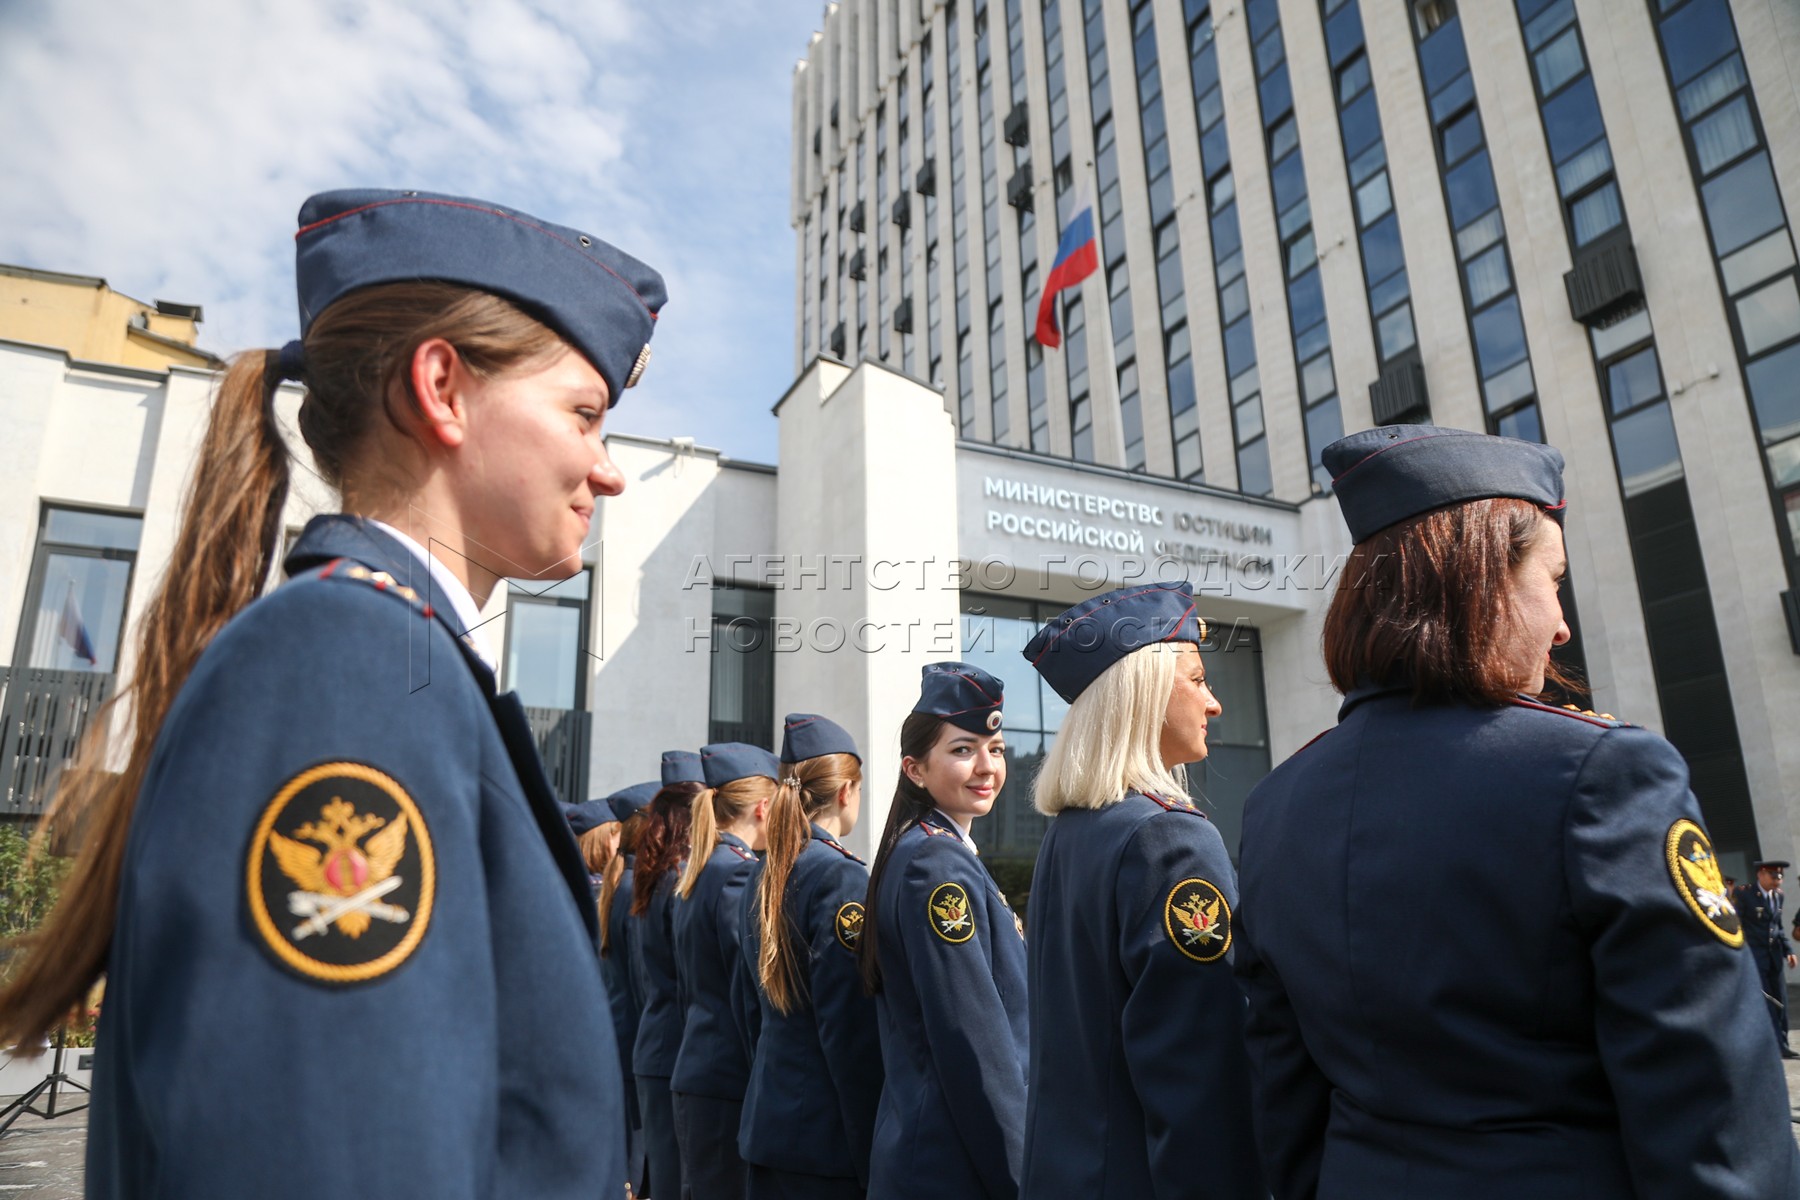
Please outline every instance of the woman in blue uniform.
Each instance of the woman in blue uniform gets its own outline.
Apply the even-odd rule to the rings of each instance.
[[[749,1053],[740,1022],[741,989],[734,991],[740,966],[742,897],[757,850],[762,848],[769,804],[776,788],[779,763],[769,751],[738,742],[703,746],[701,760],[707,789],[694,800],[688,859],[677,887],[674,924],[678,977],[687,1015],[671,1085],[685,1186],[693,1200],[743,1200],[747,1173],[738,1146],[743,1101],[749,1072]]]
[[[863,990],[856,955],[869,876],[864,864],[838,841],[856,825],[861,803],[861,758],[848,732],[822,715],[790,714],[785,720],[781,760],[783,779],[772,803],[767,826],[767,852],[744,892],[744,965],[758,1028],[742,1117],[740,1147],[749,1169],[750,1200],[861,1200],[868,1183],[869,1150],[882,1078],[876,1004]]]
[[[990,811],[1006,779],[1001,680],[971,665],[949,661],[924,667],[920,699],[901,729],[902,771],[872,871],[858,955],[866,987],[877,995],[884,1077],[871,1154],[869,1193],[886,1200],[949,1196],[1009,1200],[1018,1196],[1026,1096],[1027,1012],[1024,930],[978,856],[970,831],[973,820]]]
[[[631,1065],[639,1100],[649,1167],[649,1196],[657,1200],[683,1200],[681,1162],[669,1085],[685,1024],[685,1008],[680,994],[674,940],[674,892],[687,856],[693,799],[705,789],[699,754],[692,751],[667,751],[661,758],[661,786],[646,811],[638,842],[629,914],[636,931],[630,940],[643,1004]]]
[[[614,1197],[625,1182],[621,1087],[588,878],[515,694],[498,694],[491,666],[465,636],[502,575],[532,569],[553,580],[577,568],[596,502],[624,487],[601,438],[603,417],[640,372],[663,289],[657,273],[591,236],[475,199],[367,190],[324,193],[305,202],[296,239],[301,340],[283,350],[240,354],[222,375],[172,553],[138,636],[128,760],[106,766],[99,719],[88,765],[65,776],[64,801],[88,808],[88,842],[62,904],[0,1001],[0,1026],[13,1041],[47,1030],[104,968],[109,979],[89,1116],[88,1196]],[[290,580],[258,600],[280,542],[289,466],[274,407],[283,378],[305,382],[298,422],[316,470],[341,493],[344,511],[312,520],[285,559]]]
[[[1053,819],[1038,856],[1030,903],[1031,1081],[1022,1190],[1026,1196],[1143,1197],[1196,1193],[1225,1200],[1263,1200],[1267,1195],[1252,1140],[1247,1063],[1243,1044],[1244,994],[1231,973],[1232,916],[1238,905],[1235,872],[1219,832],[1188,796],[1184,765],[1205,759],[1207,723],[1223,711],[1205,679],[1204,630],[1188,583],[1130,587],[1088,599],[1048,623],[1023,650],[1024,656],[1070,707],[1036,782],[1035,806]]]
[[[637,923],[630,920],[628,906],[634,874],[635,847],[644,823],[643,810],[661,786],[655,781],[630,786],[608,797],[605,803],[619,824],[612,857],[608,861],[597,892],[603,969],[612,1001],[612,1014],[622,1067],[628,1131],[627,1148],[628,1169],[634,1195],[649,1195],[646,1176],[647,1162],[641,1112],[631,1062],[644,1002],[636,971],[637,952],[632,944]]]
[[[1354,543],[1323,629],[1326,670],[1344,697],[1338,723],[1267,776],[1249,796],[1241,845],[1242,920],[1237,932],[1237,967],[1247,986],[1257,1141],[1276,1197],[1642,1200],[1792,1200],[1800,1189],[1785,1086],[1757,981],[1681,756],[1663,737],[1606,716],[1541,703],[1554,647],[1569,638],[1557,594],[1564,571],[1562,455],[1547,446],[1442,428],[1391,426],[1347,436],[1322,451]]]

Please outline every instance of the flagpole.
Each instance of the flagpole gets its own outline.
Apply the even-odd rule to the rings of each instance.
[[[1101,280],[1101,308],[1104,324],[1103,337],[1109,392],[1114,399],[1110,410],[1118,414],[1115,422],[1119,435],[1120,463],[1124,467],[1123,456],[1125,442],[1114,333],[1110,307],[1110,274],[1103,234],[1102,201],[1095,162],[1090,159],[1086,165],[1092,187],[1096,248],[1099,264],[1094,276]],[[1090,370],[1090,396],[1097,398],[1098,394],[1092,383]]]

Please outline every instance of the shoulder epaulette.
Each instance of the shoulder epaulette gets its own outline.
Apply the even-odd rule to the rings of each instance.
[[[1590,709],[1581,709],[1572,704],[1559,707],[1521,698],[1512,699],[1513,704],[1519,707],[1553,714],[1574,719],[1603,728],[1618,728],[1630,724],[1608,713],[1598,713]]]
[[[1190,801],[1185,801],[1164,797],[1154,793],[1144,792],[1142,794],[1166,810],[1174,812],[1184,812],[1206,819],[1205,814]]]
[[[834,839],[829,837],[816,839],[829,848],[836,851],[851,861],[861,864],[866,865],[865,861],[856,855]]]
[[[1317,734],[1295,752],[1296,755],[1304,751],[1333,731],[1336,726],[1326,729]]]
[[[422,599],[416,589],[400,584],[388,571],[376,570],[340,557],[328,564],[319,574],[320,579],[346,581],[360,583],[377,591],[387,593],[405,601],[421,616],[429,618],[435,615],[432,607]]]
[[[942,829],[926,821],[918,821],[915,826],[928,836],[937,837],[949,837],[956,838],[956,835],[947,830]]]
[[[747,861],[757,861],[757,856],[752,852],[730,842],[721,842],[720,844],[728,848],[741,859]]]

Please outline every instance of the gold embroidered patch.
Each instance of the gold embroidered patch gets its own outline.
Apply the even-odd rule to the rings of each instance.
[[[1667,834],[1665,846],[1668,870],[1678,893],[1704,926],[1729,947],[1740,948],[1745,940],[1740,918],[1725,888],[1722,875],[1707,835],[1692,820],[1680,819],[1673,824]]]
[[[247,864],[247,897],[253,924],[277,960],[304,977],[332,984],[351,984],[375,979],[395,969],[417,949],[429,925],[435,892],[435,863],[429,831],[415,802],[394,779],[362,763],[333,762],[310,768],[287,782],[265,808],[252,837]]]
[[[1181,953],[1197,962],[1212,962],[1222,958],[1229,949],[1232,941],[1231,910],[1218,887],[1205,880],[1194,878],[1181,881],[1170,892],[1165,903],[1165,928],[1172,943]]]
[[[975,933],[975,924],[968,895],[962,886],[952,881],[937,885],[928,899],[928,913],[933,931],[946,941],[957,944],[968,941]]]
[[[852,901],[844,904],[837,911],[835,919],[835,929],[838,942],[846,949],[853,952],[857,952],[865,916],[863,903]]]

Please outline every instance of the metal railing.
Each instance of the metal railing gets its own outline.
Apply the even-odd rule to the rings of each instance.
[[[0,815],[35,815],[43,813],[54,795],[61,768],[72,757],[95,712],[112,693],[116,677],[111,673],[0,666]]]
[[[112,692],[117,677],[109,673],[0,666],[0,816],[40,816],[54,797],[60,770],[74,755],[92,717]],[[559,796],[568,803],[586,800],[592,716],[588,711],[551,708],[526,708],[526,714],[551,781]]]

